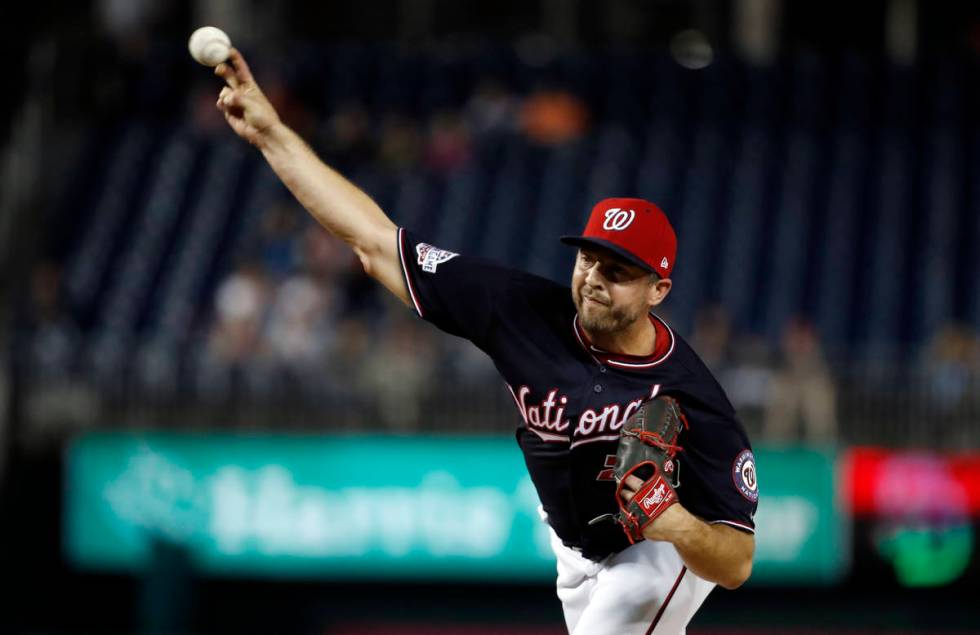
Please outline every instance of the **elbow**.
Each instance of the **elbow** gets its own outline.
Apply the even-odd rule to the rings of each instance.
[[[364,234],[357,239],[348,241],[367,275],[377,279],[380,270],[384,269],[382,263],[392,257],[396,257],[397,227],[389,223]]]
[[[374,235],[365,239],[351,243],[352,248],[366,274],[376,278],[379,267],[379,262],[384,258],[384,247],[380,239]]]
[[[361,246],[355,246],[353,249],[363,269],[367,275],[374,277],[376,268],[377,256],[377,250],[373,250],[367,247]]]
[[[748,580],[751,574],[752,568],[752,559],[747,559],[732,570],[723,580],[719,580],[719,584],[727,590],[734,590],[738,588]]]

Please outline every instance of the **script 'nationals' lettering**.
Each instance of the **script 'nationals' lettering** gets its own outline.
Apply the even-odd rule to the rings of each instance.
[[[567,441],[574,439],[576,444],[593,440],[599,440],[604,435],[615,433],[617,435],[625,422],[638,410],[645,401],[656,397],[660,390],[660,384],[655,384],[647,397],[632,400],[624,404],[613,402],[599,408],[589,408],[577,416],[575,426],[572,428],[572,418],[567,416],[568,396],[560,395],[557,388],[550,389],[543,400],[536,403],[529,403],[528,399],[531,393],[531,388],[525,385],[515,390],[508,385],[519,412],[528,429],[535,433],[545,441]],[[569,428],[573,434],[568,435]]]

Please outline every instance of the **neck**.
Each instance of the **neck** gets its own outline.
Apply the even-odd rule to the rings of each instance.
[[[611,353],[638,356],[648,356],[654,353],[656,342],[656,330],[647,314],[621,330],[611,333],[595,333],[582,326],[592,345]]]

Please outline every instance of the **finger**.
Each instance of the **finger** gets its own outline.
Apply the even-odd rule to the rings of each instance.
[[[237,79],[241,83],[256,83],[249,67],[241,53],[235,48],[231,48],[228,61],[233,65]]]
[[[232,88],[237,88],[240,83],[234,69],[227,63],[224,62],[217,65],[214,70],[215,75],[220,77]]]
[[[220,110],[226,111],[231,105],[231,98],[234,93],[233,93],[232,89],[226,86],[221,91],[217,100],[216,105]]]
[[[223,114],[226,121],[229,125],[235,132],[240,134],[242,129],[241,126],[243,125],[241,119],[237,118],[226,110]]]
[[[627,487],[634,491],[639,489],[643,485],[643,481],[639,478],[633,475],[628,475],[625,480]]]
[[[235,107],[239,108],[243,108],[244,100],[243,96],[239,93],[228,88],[225,88],[219,96],[217,103],[219,108],[226,109]]]

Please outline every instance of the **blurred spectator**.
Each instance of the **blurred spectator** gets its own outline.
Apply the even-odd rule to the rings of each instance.
[[[371,353],[372,335],[369,325],[359,318],[344,318],[334,325],[334,346],[328,356],[319,391],[335,406],[334,413],[335,425],[359,427],[363,426],[370,417],[368,404],[372,401],[370,393],[371,383],[366,376],[366,361]]]
[[[691,342],[694,348],[711,371],[717,375],[729,366],[731,361],[730,340],[731,330],[729,316],[723,307],[716,305],[702,309],[696,317]]]
[[[765,419],[764,433],[767,441],[782,442],[799,440],[798,425],[802,420],[803,439],[812,443],[826,443],[835,441],[837,437],[836,402],[836,390],[822,353],[814,327],[808,321],[798,318],[790,321],[783,334],[780,365],[772,377]]]
[[[439,347],[440,361],[439,375],[447,380],[467,387],[480,388],[499,382],[499,375],[488,355],[462,338],[441,338],[434,343]]]
[[[215,307],[215,317],[208,347],[210,352],[215,360],[227,364],[233,364],[246,361],[256,356],[262,350],[262,343],[260,337],[262,324],[270,292],[269,283],[263,271],[254,263],[246,262],[220,284],[217,292]]]
[[[521,129],[531,142],[543,145],[558,145],[581,137],[586,132],[589,116],[586,104],[580,99],[566,90],[554,88],[538,89],[530,95],[523,104],[520,115]]]
[[[334,282],[350,275],[354,268],[360,268],[359,262],[349,247],[318,224],[314,222],[308,222],[302,232],[300,239],[301,264],[305,270],[328,285],[339,284]]]
[[[60,267],[50,262],[43,262],[36,266],[31,276],[30,300],[25,318],[25,325],[32,334],[30,341],[30,358],[33,369],[40,375],[49,378],[66,375],[72,367],[75,351],[80,335],[76,325],[60,304],[61,274]]]
[[[278,74],[268,72],[263,82],[263,90],[267,97],[276,109],[283,121],[304,138],[309,138],[315,133],[317,118],[308,108],[303,100],[295,98],[289,85],[285,82],[278,78]]]
[[[267,397],[279,387],[272,381],[274,377],[268,346],[263,337],[262,329],[266,319],[269,301],[273,294],[273,286],[258,261],[245,261],[219,285],[216,295],[214,316],[205,349],[196,360],[199,365],[195,379],[202,394],[209,401],[231,400],[244,390],[249,397]]]
[[[422,146],[422,138],[417,123],[401,115],[387,115],[383,121],[381,127],[381,136],[378,159],[383,167],[391,171],[398,172],[415,167],[419,162]]]
[[[26,332],[20,345],[27,344],[26,359],[29,371],[25,379],[31,384],[24,405],[25,417],[29,424],[24,439],[31,444],[42,443],[64,432],[65,428],[92,422],[92,414],[98,406],[98,400],[88,386],[73,373],[76,355],[81,339],[78,327],[61,305],[61,268],[52,262],[43,262],[36,266],[31,275],[30,296],[22,326]]]
[[[470,158],[471,153],[469,132],[464,121],[458,114],[448,111],[440,111],[432,116],[429,126],[429,132],[425,154],[425,165],[431,170],[440,174],[450,174],[468,162]]]
[[[290,277],[276,289],[266,333],[269,350],[275,361],[289,369],[296,371],[303,382],[307,381],[307,374],[314,373],[320,382],[319,375],[333,342],[333,315],[335,311],[332,301],[333,293],[307,274],[298,274]]]
[[[730,345],[731,355],[728,367],[719,370],[717,376],[742,421],[752,433],[760,429],[769,398],[770,386],[773,373],[771,352],[764,339],[748,334],[742,334],[734,338]]]
[[[518,102],[503,83],[492,79],[484,79],[479,82],[465,107],[465,116],[469,127],[475,136],[492,136],[515,131],[517,122]]]
[[[309,275],[297,274],[288,278],[276,288],[267,327],[267,342],[270,353],[277,362],[302,374],[322,366],[331,343],[330,313],[332,309],[329,292]]]
[[[955,410],[967,396],[973,394],[972,387],[975,374],[978,369],[980,346],[975,335],[968,327],[950,322],[939,329],[926,348],[924,363],[929,388],[934,406],[947,410]]]
[[[435,370],[434,347],[427,332],[422,329],[416,319],[402,309],[390,313],[391,321],[382,329],[381,339],[366,361],[364,369],[366,384],[375,403],[380,422],[390,429],[410,430],[420,428],[422,406],[433,384],[432,380]]]
[[[260,253],[264,270],[274,278],[280,279],[296,269],[300,260],[299,230],[301,221],[305,221],[304,212],[293,203],[283,202],[270,208],[262,219],[261,232],[258,249]]]
[[[100,0],[94,5],[98,22],[106,34],[116,41],[120,48],[130,50],[147,46],[150,30],[154,23],[158,21],[168,8],[165,3],[161,3],[150,0]]]
[[[380,293],[376,283],[364,271],[360,261],[348,246],[315,223],[310,223],[302,236],[303,268],[324,287],[329,291],[331,298],[331,313],[336,316],[356,314],[372,323],[377,320],[382,308],[379,302]]]
[[[367,162],[373,158],[375,153],[374,145],[370,133],[370,118],[364,106],[357,102],[348,102],[339,106],[328,120],[322,138],[323,149],[328,156],[337,157],[342,157],[344,161],[359,163]]]

